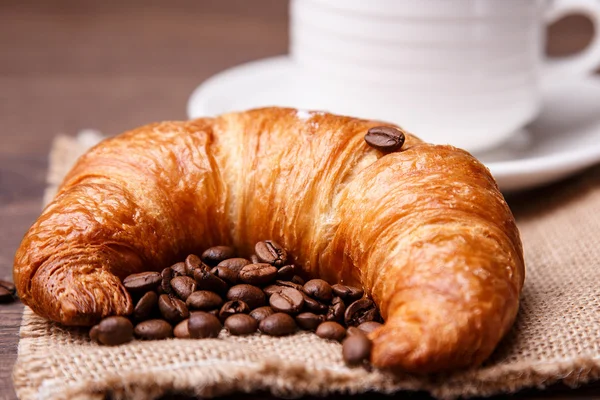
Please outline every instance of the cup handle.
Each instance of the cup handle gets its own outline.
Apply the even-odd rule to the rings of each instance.
[[[579,14],[586,16],[591,20],[594,26],[594,36],[591,42],[586,49],[575,55],[563,57],[557,60],[546,60],[546,67],[544,73],[544,79],[546,84],[554,86],[569,77],[578,77],[593,73],[600,65],[600,0],[554,0],[547,9],[546,16],[546,23],[550,24],[568,15]]]

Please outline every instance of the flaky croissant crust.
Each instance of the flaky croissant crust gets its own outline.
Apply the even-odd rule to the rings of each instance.
[[[131,313],[133,303],[119,281],[123,276],[145,270],[159,270],[188,255],[215,244],[232,244],[249,255],[255,242],[269,237],[285,245],[307,276],[364,287],[366,293],[377,303],[386,323],[371,335],[374,342],[372,361],[376,366],[412,372],[430,372],[477,365],[487,358],[515,319],[524,276],[522,247],[512,214],[487,169],[467,152],[452,147],[426,144],[408,133],[402,151],[385,155],[367,145],[363,138],[368,129],[382,123],[317,112],[308,113],[285,108],[266,108],[183,122],[167,122],[148,125],[102,142],[82,157],[65,179],[57,195],[27,233],[15,257],[14,276],[22,301],[39,314],[67,325],[89,325],[106,315]]]

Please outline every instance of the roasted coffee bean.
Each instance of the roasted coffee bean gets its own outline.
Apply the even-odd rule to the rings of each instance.
[[[99,330],[98,325],[94,325],[90,330],[89,332],[89,336],[91,340],[95,342],[99,342],[98,337]]]
[[[222,279],[226,282],[231,285],[236,285],[239,281],[239,272],[233,269],[221,266],[213,267],[210,272]]]
[[[159,288],[162,293],[158,293],[161,294],[173,294],[174,292],[171,286],[171,281],[173,278],[173,271],[171,267],[167,267],[162,270],[160,274],[161,274],[161,279],[160,288]]]
[[[244,301],[240,300],[233,300],[225,303],[220,309],[218,314],[218,318],[223,321],[232,315],[237,314],[242,314],[240,313],[246,314],[250,312],[250,307]]]
[[[324,339],[328,339],[337,341],[341,341],[346,335],[346,330],[343,326],[336,322],[332,321],[327,321],[320,324],[316,330],[316,335]]]
[[[279,267],[283,266],[287,260],[287,251],[280,245],[276,242],[272,240],[268,240],[259,242],[255,246],[255,251],[257,256],[262,262],[270,264],[274,266]]]
[[[303,285],[301,284],[296,283],[292,281],[277,280],[276,282],[275,280],[275,285],[286,287],[290,287],[300,291],[301,292],[303,292]]]
[[[250,285],[246,284],[240,284],[230,288],[226,296],[228,300],[242,300],[252,309],[266,305],[266,299],[265,295],[261,289],[255,286]]]
[[[195,280],[187,276],[177,276],[171,280],[171,286],[174,291],[181,299],[185,301],[196,289],[197,284]]]
[[[313,331],[324,321],[324,317],[321,315],[317,315],[311,312],[304,312],[297,315],[295,319],[296,323],[301,329]]]
[[[172,271],[173,275],[173,277],[179,276],[183,276],[187,275],[187,270],[184,262],[178,262],[170,267]]]
[[[225,294],[228,289],[228,284],[223,280],[218,277],[207,270],[199,268],[194,271],[194,278],[197,284],[196,290],[207,290],[215,292],[219,294]]]
[[[341,323],[344,322],[344,316],[346,311],[346,307],[343,301],[340,297],[334,297],[327,311],[326,320],[329,321],[333,321]]]
[[[156,290],[161,282],[161,274],[157,272],[144,272],[133,274],[128,276],[123,280],[123,284],[125,288],[129,291],[133,293],[142,293],[153,290]]]
[[[286,265],[280,268],[277,272],[277,279],[282,280],[291,280],[294,276],[296,272],[296,268],[295,265],[291,264],[292,265]]]
[[[213,292],[204,290],[200,290],[192,293],[186,300],[186,304],[189,309],[207,311],[222,307],[223,302],[222,298],[217,294]]]
[[[289,287],[285,287],[280,291],[273,294],[269,299],[269,303],[273,310],[277,312],[290,313],[295,313],[299,312],[302,308],[304,304],[304,298],[301,292],[295,289]]]
[[[331,285],[324,280],[320,279],[312,279],[305,283],[303,287],[304,292],[313,298],[322,301],[328,302],[332,300],[333,296]]]
[[[186,305],[183,301],[179,299],[166,294],[159,295],[158,303],[161,314],[166,320],[174,324],[180,322],[180,321],[189,317],[189,312]]]
[[[279,292],[281,289],[283,287],[275,284],[271,284],[273,285],[269,285],[263,288],[263,291],[267,297],[269,297],[273,294]]]
[[[209,248],[203,252],[201,257],[202,261],[209,265],[214,266],[227,259],[235,257],[235,249],[230,246],[214,246]]]
[[[355,287],[340,284],[336,284],[332,286],[333,294],[341,298],[346,302],[350,303],[360,299],[364,294],[363,289]]]
[[[138,321],[141,321],[149,318],[156,309],[158,302],[158,296],[156,292],[150,291],[143,295],[140,299],[136,304],[134,308],[133,314],[133,318]]]
[[[261,262],[258,257],[254,254],[253,253],[250,257],[250,261],[252,264],[256,264]]]
[[[352,366],[359,365],[369,361],[372,347],[372,343],[365,334],[354,333],[347,336],[342,343],[342,355],[347,365]]]
[[[109,346],[119,345],[131,341],[133,338],[133,325],[129,319],[121,316],[112,316],[103,319],[97,326],[97,334],[96,332],[97,341],[105,345],[111,345]]]
[[[209,267],[203,263],[201,259],[197,255],[193,254],[189,254],[186,258],[184,263],[186,268],[186,274],[191,277],[194,277],[194,272],[198,269],[205,270],[209,271]]]
[[[245,266],[252,263],[250,261],[244,258],[230,258],[220,262],[217,266],[219,267],[223,267],[231,269],[239,273],[240,270]]]
[[[226,319],[224,325],[227,330],[233,335],[239,336],[240,335],[247,335],[256,332],[258,327],[258,323],[255,319],[250,316],[246,314],[234,314]]]
[[[263,306],[250,311],[249,315],[259,322],[263,320],[265,318],[275,313],[271,307],[269,306]]]
[[[372,147],[385,153],[387,153],[399,150],[403,145],[405,141],[405,136],[403,132],[397,128],[389,126],[377,126],[369,129],[364,138],[367,144]]]
[[[360,324],[357,328],[364,332],[366,334],[368,334],[374,331],[380,327],[384,325],[380,323],[375,321],[368,321]]]
[[[154,319],[150,320],[144,321],[136,325],[134,332],[137,337],[141,339],[148,340],[160,340],[172,337],[173,335],[173,329],[171,325],[167,321],[160,319]]]
[[[4,287],[0,286],[0,303],[8,303],[13,301],[14,299],[13,295],[12,294],[9,290]]]
[[[297,330],[297,326],[293,318],[287,314],[283,313],[276,313],[262,320],[259,324],[260,331],[266,334],[273,336],[283,336],[292,334]]]
[[[245,266],[240,270],[239,275],[240,280],[245,283],[255,285],[261,285],[269,283],[275,280],[277,273],[277,268],[269,264],[265,263],[260,263],[258,264],[250,264]]]
[[[304,299],[304,307],[308,310],[318,314],[326,313],[327,312],[329,307],[326,305],[314,299],[306,294],[307,293],[302,292]]]
[[[197,339],[210,338],[217,338],[222,328],[222,325],[218,318],[211,314],[204,312],[196,312],[188,319],[188,330],[191,338]]]
[[[346,326],[357,326],[365,322],[377,320],[379,319],[379,315],[375,304],[371,299],[363,298],[365,299],[358,300],[354,302],[346,309],[344,317],[345,322]]]
[[[356,334],[365,335],[365,332],[361,330],[357,327],[348,327],[346,330],[347,337],[348,336]]]
[[[305,280],[301,277],[298,275],[294,275],[291,280],[291,282],[295,283],[301,286],[303,286],[305,284]]]
[[[13,295],[17,294],[16,293],[16,288],[14,284],[14,283],[11,282],[6,280],[0,280],[0,287],[4,288],[5,289]]]
[[[188,328],[188,323],[189,319],[186,319],[177,324],[173,330],[173,334],[176,338],[187,339],[185,338],[190,338],[190,336]]]

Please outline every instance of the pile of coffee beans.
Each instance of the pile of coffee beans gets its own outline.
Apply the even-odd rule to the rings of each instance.
[[[238,257],[234,249],[228,246],[215,246],[204,251],[200,257],[191,253],[186,259],[158,272],[143,272],[127,276],[122,283],[134,300],[135,306],[132,315],[107,317],[90,330],[90,337],[101,344],[116,345],[130,341],[135,337],[144,340],[156,340],[168,338],[216,338],[224,327],[231,335],[248,335],[259,331],[270,336],[283,336],[295,333],[298,329],[314,331],[319,337],[342,342],[344,358],[349,365],[359,365],[368,361],[372,345],[366,335],[381,326],[381,320],[375,303],[364,295],[363,289],[339,284],[332,285],[321,279],[303,280],[294,264],[289,263],[287,250],[274,241],[267,240],[256,243],[255,252],[249,259]]]
[[[16,298],[16,289],[14,284],[13,283],[6,280],[0,280],[0,303],[8,303],[12,302],[17,299]]]

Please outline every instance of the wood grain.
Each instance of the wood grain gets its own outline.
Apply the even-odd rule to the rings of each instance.
[[[185,118],[185,105],[192,90],[205,79],[223,69],[247,61],[287,52],[287,2],[279,0],[133,0],[127,1],[57,0],[53,1],[3,0],[0,4],[0,136],[0,278],[10,278],[13,255],[25,231],[39,214],[47,166],[47,156],[52,139],[58,133],[75,134],[79,129],[93,128],[112,135],[151,121]],[[0,307],[0,399],[15,399],[10,376],[16,355],[22,306],[19,302]],[[570,17],[551,27],[548,52],[553,55],[564,55],[584,48],[592,32],[591,23],[580,18]],[[573,396],[591,399],[600,387],[596,385],[577,391],[556,387],[544,392],[530,392],[505,398],[517,399],[566,398]],[[416,394],[410,398],[424,399],[428,396]],[[528,199],[535,198],[537,192],[528,193]]]

